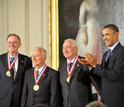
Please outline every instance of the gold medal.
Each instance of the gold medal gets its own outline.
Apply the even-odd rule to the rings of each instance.
[[[70,76],[68,76],[66,80],[68,84],[70,81]]]
[[[39,85],[34,85],[33,88],[34,91],[38,91],[39,89]]]
[[[6,76],[11,77],[11,75],[10,71],[7,71],[6,74]]]

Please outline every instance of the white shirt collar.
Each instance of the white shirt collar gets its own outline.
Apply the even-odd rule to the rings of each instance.
[[[108,48],[111,49],[111,53],[112,52],[114,48],[118,45],[119,41],[117,42],[111,47]]]
[[[69,62],[73,63],[76,56],[70,61],[67,59],[67,64],[71,63]]]
[[[41,72],[45,64],[39,69],[36,68],[36,72],[38,70],[40,72]]]

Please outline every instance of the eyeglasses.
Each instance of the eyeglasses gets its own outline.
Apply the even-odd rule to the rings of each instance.
[[[36,57],[41,57],[43,55],[32,55],[31,58]]]
[[[15,45],[21,42],[17,42],[15,41],[13,42],[7,42],[8,45],[14,44]]]

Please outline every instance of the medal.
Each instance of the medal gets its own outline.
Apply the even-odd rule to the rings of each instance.
[[[6,76],[11,77],[11,75],[10,71],[7,71],[6,74]]]
[[[33,88],[34,91],[38,91],[39,89],[39,85],[34,85]]]
[[[71,75],[77,62],[79,56],[77,55],[74,59],[73,63],[70,69],[69,68],[67,65],[67,72],[68,76],[66,80],[68,84],[69,82],[70,84],[70,81]]]
[[[8,71],[6,72],[6,76],[9,77],[11,77],[12,76],[10,71],[13,66],[14,65],[16,60],[17,60],[19,54],[18,51],[14,59],[10,65],[10,53],[7,54],[7,58],[8,66]]]
[[[38,79],[36,76],[36,67],[34,70],[34,75],[35,85],[33,86],[33,90],[36,91],[40,90],[39,89],[39,85],[37,85],[39,81],[43,74],[46,75],[44,73],[47,67],[46,64],[45,64],[42,70],[39,74]]]
[[[70,76],[68,76],[66,80],[68,84],[70,81]]]

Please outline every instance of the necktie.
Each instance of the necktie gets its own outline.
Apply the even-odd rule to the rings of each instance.
[[[107,53],[107,55],[105,61],[107,62],[108,59],[110,55],[111,51],[111,49],[109,49]]]
[[[70,71],[72,63],[72,62],[69,62],[68,67]]]
[[[37,69],[36,73],[36,77],[37,79],[39,75],[39,71]]]
[[[69,61],[68,66],[69,71],[67,72],[69,72],[71,68],[72,62],[70,62]],[[70,76],[68,76],[67,79],[68,79],[67,82],[68,86],[70,86]]]
[[[12,56],[10,59],[10,64],[13,62],[14,58]]]
[[[12,67],[12,76],[14,76],[14,75],[15,63]],[[10,63],[11,65],[14,59],[12,56],[10,59]]]

